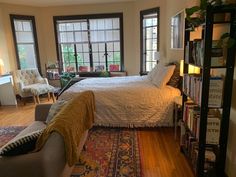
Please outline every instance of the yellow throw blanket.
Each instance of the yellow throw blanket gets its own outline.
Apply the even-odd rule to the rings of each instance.
[[[77,161],[79,157],[78,148],[82,135],[86,130],[91,128],[94,122],[95,102],[94,95],[92,91],[86,91],[77,95],[64,106],[54,118],[47,127],[39,138],[36,144],[36,151],[40,150],[43,147],[51,133],[55,131],[62,135],[64,139],[66,154],[66,159],[69,166],[73,166]]]

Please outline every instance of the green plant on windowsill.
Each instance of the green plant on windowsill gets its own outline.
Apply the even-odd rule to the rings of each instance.
[[[185,11],[186,13],[186,18],[189,26],[189,30],[194,31],[196,27],[200,26],[201,25],[205,22],[206,12],[207,5],[208,6],[218,6],[223,5],[223,4],[222,0],[200,0],[200,4],[199,6],[195,6],[188,8],[187,7]],[[236,42],[235,39],[231,38],[229,33],[223,33],[220,38],[218,44],[219,47],[225,47],[230,48],[234,46]],[[236,23],[235,21],[234,23]]]
[[[110,75],[108,71],[102,71],[99,75],[99,77],[109,77]]]

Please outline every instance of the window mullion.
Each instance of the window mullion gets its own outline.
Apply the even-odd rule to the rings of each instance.
[[[90,29],[89,19],[87,19],[87,23],[88,33],[88,37],[89,49],[89,53],[90,65],[90,69],[91,67],[93,72],[93,54],[92,49],[91,38],[90,34],[91,36]]]

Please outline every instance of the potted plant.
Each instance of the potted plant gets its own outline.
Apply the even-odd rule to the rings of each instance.
[[[208,6],[220,6],[220,5],[232,3],[231,1],[223,0],[225,1],[219,0],[200,0],[200,4],[199,6],[195,6],[188,8],[186,8],[186,18],[188,22],[189,28],[189,30],[193,30],[197,27],[201,25],[205,22],[206,12],[207,5]],[[228,48],[230,48],[234,46],[235,44],[235,39],[231,38],[229,33],[226,33],[222,34],[218,42],[218,46],[225,46]],[[220,13],[219,15],[221,15]]]

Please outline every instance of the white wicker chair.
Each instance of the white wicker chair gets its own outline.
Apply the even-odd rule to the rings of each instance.
[[[36,69],[31,69],[17,70],[15,73],[15,80],[16,90],[17,92],[23,99],[27,97],[33,96],[35,104],[36,103],[40,103],[39,95],[48,93],[48,98],[49,100],[51,96],[54,102],[55,101],[54,92],[54,87],[48,84],[48,82],[47,78],[42,78],[38,71],[38,69],[34,68]]]

